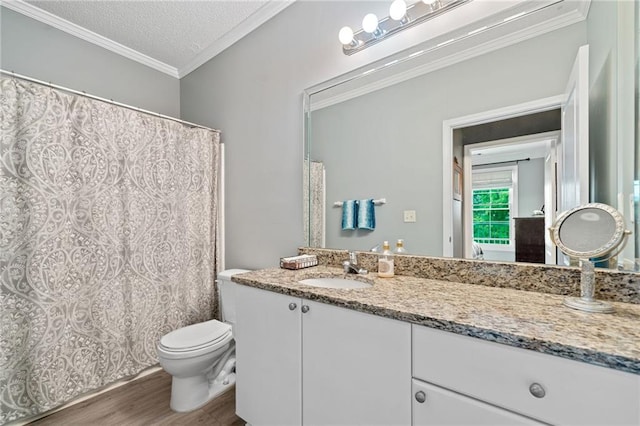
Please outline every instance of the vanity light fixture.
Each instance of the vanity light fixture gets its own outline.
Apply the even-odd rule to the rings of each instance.
[[[406,0],[394,0],[391,4],[389,10],[389,16],[379,20],[375,14],[370,13],[365,16],[362,22],[362,29],[355,32],[348,26],[343,27],[339,32],[339,40],[343,47],[343,54],[351,55],[405,29],[410,28],[442,14],[471,0],[422,0],[407,6]]]

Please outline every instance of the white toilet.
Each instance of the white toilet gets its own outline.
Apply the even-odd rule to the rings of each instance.
[[[173,411],[185,412],[197,409],[226,390],[235,383],[235,343],[233,339],[232,327],[235,323],[235,284],[230,280],[233,275],[249,271],[238,269],[232,269],[218,273],[219,304],[223,322],[212,320],[187,326],[173,331],[162,337],[157,347],[159,362],[163,369],[173,376],[170,406]]]

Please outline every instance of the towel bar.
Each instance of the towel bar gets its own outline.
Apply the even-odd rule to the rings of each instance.
[[[375,205],[382,205],[387,203],[386,198],[382,198],[380,199],[374,199],[373,201]],[[335,207],[342,207],[343,203],[344,202],[334,202],[333,205]]]

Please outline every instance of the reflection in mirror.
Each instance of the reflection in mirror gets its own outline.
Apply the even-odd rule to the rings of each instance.
[[[590,201],[603,202],[632,213],[637,208],[635,158],[637,154],[634,123],[635,70],[633,44],[620,41],[636,37],[634,14],[638,14],[636,2],[595,1],[570,3],[588,6],[582,18],[562,27],[545,9],[519,19],[534,19],[537,13],[547,13],[537,26],[528,21],[516,22],[506,35],[503,27],[493,35],[491,26],[471,45],[471,39],[430,50],[421,45],[400,54],[404,59],[390,66],[390,59],[309,89],[305,113],[306,233],[310,246],[368,251],[385,240],[403,239],[408,253],[435,256],[473,257],[474,245],[481,244],[487,260],[562,262],[545,231],[562,210]],[[506,203],[511,208],[507,217],[499,212],[500,205],[474,205],[474,192],[484,189],[474,183],[474,174],[487,167],[486,163],[512,168],[511,191],[518,194]],[[341,229],[342,210],[334,202],[384,198],[388,203],[375,207],[376,229]],[[536,261],[517,258],[518,234],[516,217],[537,223]],[[587,50],[587,92],[577,101],[566,93],[573,80],[574,64],[580,50]],[[634,269],[637,245],[631,242],[619,257],[617,266]],[[544,135],[544,149],[524,151],[533,135]],[[576,173],[580,159],[588,145],[587,173]],[[562,110],[564,104],[575,104],[587,97],[587,108]],[[567,142],[571,136],[586,130],[587,137],[582,139],[582,145]],[[589,113],[587,128],[584,120],[574,129],[563,123],[578,122],[585,110]],[[523,28],[547,28],[538,34],[518,32]],[[555,201],[565,199],[574,203],[561,208]],[[507,228],[508,237],[495,244]],[[611,22],[617,23],[617,31],[612,31]],[[411,56],[422,49],[428,53]]]
[[[544,229],[551,225],[551,214],[556,193],[554,182],[555,176],[554,157],[560,135],[560,110],[551,110],[549,115],[551,132],[535,132],[529,135],[487,142],[472,142],[464,145],[464,161],[467,166],[465,172],[469,203],[463,203],[464,224],[470,232],[464,233],[465,241],[457,236],[453,246],[460,248],[460,253],[453,253],[461,258],[463,243],[475,242],[480,245],[486,260],[514,261],[541,263],[555,263],[555,249],[551,243],[547,244]],[[534,123],[544,123],[541,118],[528,120]]]

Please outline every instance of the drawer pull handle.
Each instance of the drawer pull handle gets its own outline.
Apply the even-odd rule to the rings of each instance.
[[[542,398],[544,397],[546,393],[544,389],[541,385],[537,383],[534,383],[530,385],[529,390],[532,395],[537,398]]]
[[[303,305],[301,309],[303,313],[307,313],[309,310],[310,309],[308,305]]]
[[[292,311],[296,309],[297,308],[297,304],[292,302],[292,303],[289,304],[289,309]]]
[[[426,400],[426,394],[422,391],[418,391],[417,393],[416,391],[415,397],[416,401],[420,403],[424,403]]]

